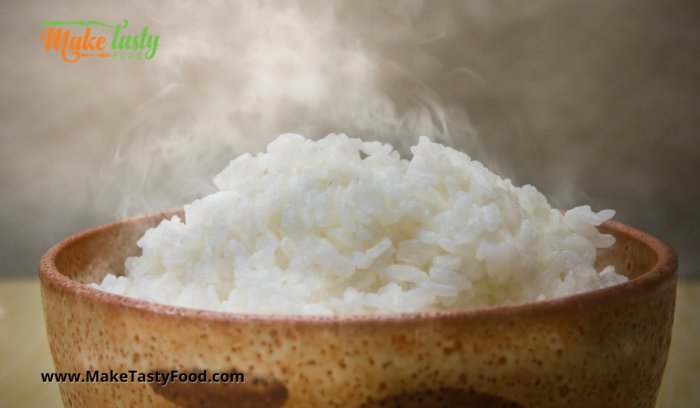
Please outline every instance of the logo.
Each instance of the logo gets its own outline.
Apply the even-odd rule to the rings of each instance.
[[[40,39],[45,42],[45,51],[60,51],[64,61],[71,63],[76,62],[83,57],[96,57],[126,60],[127,59],[151,59],[155,56],[159,43],[159,36],[148,34],[148,27],[144,27],[140,35],[126,35],[123,30],[128,27],[128,20],[124,19],[124,24],[113,26],[94,20],[69,22],[63,21],[42,21],[41,24],[51,26],[44,30]],[[113,35],[111,41],[111,52],[103,52],[107,45],[107,39],[103,36],[92,35],[91,26],[101,26],[113,29]],[[79,36],[72,36],[70,28],[64,30],[63,26],[85,26],[85,31]]]

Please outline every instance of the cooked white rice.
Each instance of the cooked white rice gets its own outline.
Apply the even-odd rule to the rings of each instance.
[[[613,209],[595,213],[587,206],[574,208],[564,215],[550,206],[545,197],[529,184],[519,189],[464,154],[421,137],[410,162],[402,159],[392,146],[333,134],[315,142],[294,134],[283,134],[267,146],[267,153],[238,156],[213,181],[220,191],[185,206],[185,224],[176,216],[147,231],[137,244],[144,250],[142,256],[125,260],[126,277],[107,276],[100,285],[90,285],[112,293],[172,305],[213,310],[250,313],[327,314],[428,311],[520,303],[555,298],[605,287],[628,281],[609,266],[599,273],[593,268],[597,249],[612,246],[616,239],[600,233],[596,227],[614,216]]]

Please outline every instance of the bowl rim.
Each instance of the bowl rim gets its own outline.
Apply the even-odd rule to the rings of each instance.
[[[631,296],[661,289],[668,285],[675,285],[678,267],[678,258],[676,253],[667,243],[652,235],[620,222],[611,220],[606,221],[603,226],[616,230],[620,233],[629,235],[646,245],[657,254],[657,262],[650,270],[638,277],[617,285],[563,297],[527,303],[441,311],[393,313],[322,315],[256,314],[214,311],[162,304],[114,294],[99,290],[71,279],[60,272],[55,263],[57,256],[76,242],[110,229],[119,228],[146,220],[171,218],[178,210],[169,210],[125,219],[87,230],[67,238],[54,245],[42,257],[39,264],[39,275],[43,292],[46,286],[52,286],[88,301],[99,302],[140,312],[149,312],[162,315],[195,318],[199,320],[233,322],[239,321],[276,322],[294,322],[322,324],[344,322],[368,323],[377,321],[381,323],[462,317],[462,318],[493,317],[518,314],[539,314],[571,307],[593,307],[616,297]]]

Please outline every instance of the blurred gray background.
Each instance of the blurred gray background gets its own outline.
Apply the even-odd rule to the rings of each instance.
[[[431,91],[418,99],[434,98],[449,112],[467,113],[469,123],[461,130],[435,138],[465,150],[517,185],[533,184],[561,209],[590,203],[594,210],[617,209],[616,219],[654,234],[670,243],[679,253],[682,279],[700,278],[700,220],[697,209],[700,202],[700,1],[607,0],[406,2],[401,6],[362,1],[338,6],[329,42],[354,39],[369,61],[398,67]],[[234,75],[239,82],[224,89],[233,93],[246,88],[248,77],[226,69],[238,55],[255,55],[256,43],[244,32],[226,31],[232,26],[244,27],[246,12],[223,8],[200,15],[198,9],[180,9],[174,17],[163,9],[180,7],[178,2],[133,3],[96,1],[4,1],[0,3],[0,243],[0,277],[36,277],[39,258],[53,244],[66,237],[124,216],[184,204],[201,193],[196,187],[159,201],[156,189],[143,187],[169,177],[170,171],[141,172],[129,158],[116,164],[113,159],[118,143],[130,143],[126,153],[137,151],[144,139],[151,148],[164,132],[144,125],[144,116],[174,115],[177,124],[197,107],[191,102],[223,97],[213,92]],[[41,20],[97,20],[115,23],[126,18],[132,27],[150,26],[151,32],[161,32],[160,54],[150,61],[115,61],[87,57],[70,65],[56,53],[43,50]],[[213,169],[220,169],[237,153],[259,150],[279,129],[306,130],[309,137],[320,137],[326,129],[364,138],[350,116],[346,131],[327,117],[316,118],[314,103],[291,101],[290,112],[304,107],[303,115],[291,115],[274,126],[228,140],[220,150],[213,138],[189,141],[217,155],[197,156],[210,166],[195,175],[209,188]],[[214,48],[248,41],[248,46],[229,46],[226,60],[204,55],[205,62],[192,68],[178,52],[190,33],[206,36],[219,29],[228,33]],[[372,88],[398,106],[410,87],[385,70],[373,77]],[[405,127],[401,136],[370,132],[370,138],[388,139],[401,146],[413,144],[418,137]],[[124,207],[123,196],[137,197],[143,191],[150,204]],[[323,7],[316,1],[301,2],[302,15]],[[176,82],[187,91],[162,97],[163,90]],[[163,147],[152,160],[162,162],[168,158]],[[199,127],[192,131],[195,136],[218,131]],[[182,23],[182,15],[194,16],[196,23]],[[241,117],[229,114],[226,120],[241,123]],[[194,114],[194,123],[211,123]],[[277,95],[282,102],[294,92]],[[132,184],[123,180],[147,177]],[[239,16],[228,21],[227,11]],[[253,114],[246,112],[248,121],[255,122]],[[197,160],[180,164],[196,166]],[[313,37],[315,28],[304,35]]]

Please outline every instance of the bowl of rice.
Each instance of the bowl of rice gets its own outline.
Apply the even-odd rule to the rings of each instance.
[[[59,383],[64,406],[243,407],[321,407],[424,406],[525,407],[654,406],[668,354],[675,301],[677,255],[660,239],[613,220],[614,210],[593,211],[587,205],[559,212],[532,186],[515,187],[467,155],[421,137],[409,162],[389,145],[332,134],[317,141],[286,133],[267,146],[267,152],[235,158],[213,181],[219,191],[176,210],[129,219],[87,231],[60,242],[43,256],[39,270],[47,332],[57,373],[81,373],[84,381]]]

